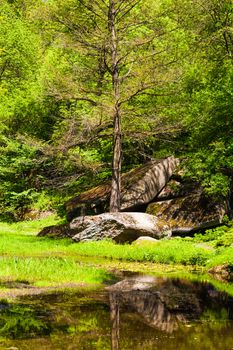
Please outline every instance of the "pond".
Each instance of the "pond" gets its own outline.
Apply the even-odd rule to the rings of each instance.
[[[131,276],[125,275],[120,281],[116,281],[100,290],[85,292],[78,291],[74,292],[68,291],[21,297],[11,303],[0,301],[0,349],[23,350],[35,349],[46,350],[103,350],[107,349],[118,350],[172,350],[176,349],[183,350],[233,350],[233,297],[224,292],[218,291],[209,283],[192,282],[184,279],[164,278],[137,274]]]

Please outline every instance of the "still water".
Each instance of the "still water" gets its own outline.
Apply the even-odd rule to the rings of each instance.
[[[23,350],[105,350],[109,349],[116,350],[213,350],[233,350],[233,298],[225,293],[218,291],[209,283],[191,282],[187,280],[164,278],[143,275],[124,278],[116,283],[101,290],[93,292],[60,292],[19,298],[16,303],[8,304],[4,301],[0,302],[0,349]]]

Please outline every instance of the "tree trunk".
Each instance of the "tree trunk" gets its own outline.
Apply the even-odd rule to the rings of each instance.
[[[118,212],[120,209],[121,182],[121,171],[122,155],[121,132],[121,114],[119,101],[120,97],[119,67],[118,66],[118,43],[116,25],[116,0],[109,0],[109,29],[111,37],[112,63],[112,77],[113,97],[114,101],[113,116],[114,125],[113,146],[112,172],[112,184],[111,189],[110,208],[110,212]]]

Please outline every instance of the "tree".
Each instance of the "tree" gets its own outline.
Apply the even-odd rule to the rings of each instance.
[[[187,48],[180,39],[185,37],[183,30],[179,30],[176,20],[172,17],[167,7],[149,0],[145,1],[135,0],[100,0],[90,1],[84,0],[64,2],[59,0],[55,0],[49,4],[52,18],[54,22],[60,25],[56,39],[53,45],[60,54],[61,59],[65,61],[66,76],[59,80],[55,77],[49,85],[53,95],[64,100],[68,97],[76,102],[81,114],[88,108],[89,123],[98,126],[98,130],[113,128],[112,187],[110,205],[110,211],[118,211],[120,207],[121,169],[122,163],[122,126],[125,136],[132,129],[135,135],[141,129],[147,135],[156,135],[155,125],[161,123],[158,111],[158,106],[163,98],[165,99],[175,93],[178,79],[181,71],[178,62]]]

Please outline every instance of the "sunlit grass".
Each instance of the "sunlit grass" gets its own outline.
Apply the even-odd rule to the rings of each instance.
[[[13,223],[0,222],[0,235],[5,234],[24,235],[36,235],[43,227],[58,224],[62,222],[62,220],[55,215],[52,215],[40,220],[32,220]]]
[[[216,249],[216,250],[212,257],[208,260],[206,265],[207,265],[208,268],[220,265],[224,265],[226,264],[233,267],[233,247],[223,247]]]
[[[0,223],[0,280],[6,280],[13,281],[20,280],[27,281],[37,286],[43,286],[54,285],[64,283],[78,283],[97,284],[102,283],[109,275],[102,269],[81,265],[76,260],[72,251],[69,254],[69,247],[73,245],[72,240],[57,240],[37,237],[36,235],[44,226],[58,223],[58,219],[52,217],[37,221],[32,221],[10,224]]]
[[[10,281],[26,281],[36,286],[42,286],[55,285],[63,283],[77,283],[100,284],[110,276],[102,269],[98,269],[93,267],[83,266],[76,263],[74,259],[52,258],[28,258],[24,259],[16,257],[17,258],[2,258],[0,261],[0,279],[3,278]]]
[[[141,246],[136,246],[127,244],[123,245],[119,245],[107,240],[98,242],[76,243],[69,239],[60,239],[58,240],[45,237],[37,237],[31,234],[32,230],[25,231],[19,230],[16,226],[14,235],[11,230],[10,235],[6,231],[0,234],[0,255],[4,256],[33,257],[58,257],[67,256],[74,257],[78,255],[87,256],[94,256],[129,261],[148,262],[169,264],[202,265],[211,257],[212,252],[197,246],[195,243],[181,240],[162,240],[154,244],[145,244]]]
[[[0,223],[0,256],[2,257],[0,261],[0,279],[7,277],[14,279],[28,280],[37,285],[42,284],[46,285],[60,283],[73,282],[98,283],[105,278],[103,272],[87,265],[88,259],[101,267],[101,263],[98,259],[109,259],[121,263],[143,263],[164,264],[164,266],[197,266],[206,272],[211,267],[223,264],[230,264],[233,266],[233,247],[211,248],[210,250],[207,245],[199,244],[193,239],[164,239],[154,243],[145,243],[141,245],[128,244],[120,245],[108,240],[96,242],[75,243],[70,239],[53,239],[45,237],[37,237],[37,233],[45,226],[58,223],[58,219],[53,217],[37,221],[32,221],[12,224]],[[85,264],[83,257],[88,257]],[[78,262],[83,260],[82,266]],[[107,268],[108,264],[102,263]]]
[[[53,216],[42,220],[34,221],[28,221],[17,223],[10,224],[4,223],[0,223],[0,256],[20,256],[24,257],[31,256],[59,256],[64,253],[66,246],[71,244],[71,240],[57,240],[45,238],[41,238],[36,236],[41,229],[46,226],[52,225],[58,223],[60,220]]]
[[[127,245],[118,245],[113,242],[108,241],[81,243],[69,246],[69,252],[73,251],[80,255],[93,256],[99,256],[112,259],[118,259],[124,261],[128,261],[147,262],[163,264],[176,264],[198,266],[203,267],[207,272],[210,267],[226,264],[233,267],[233,247],[223,247],[216,249],[208,249],[208,247],[202,247],[197,244],[191,239],[187,241],[182,239],[173,239],[171,240],[162,240],[153,244],[150,244],[141,246]]]
[[[127,244],[123,245],[113,244],[115,243],[107,241],[84,243],[80,243],[69,247],[69,251],[72,251],[82,255],[95,256],[93,255],[109,258],[130,261],[151,262],[156,263],[173,264],[196,265],[203,265],[211,257],[211,251],[198,247],[193,243],[180,240],[162,240],[153,244],[137,246]]]
[[[13,224],[0,223],[0,256],[16,257],[70,257],[81,256],[100,257],[125,261],[149,262],[167,264],[174,264],[210,266],[226,262],[233,263],[233,248],[228,248],[208,249],[199,245],[193,240],[175,239],[169,240],[164,239],[152,244],[148,243],[141,245],[130,245],[128,244],[120,245],[108,240],[96,242],[73,243],[72,239],[53,239],[45,237],[37,237],[36,235],[44,226],[53,224],[59,222],[54,216],[40,221],[32,221]]]

